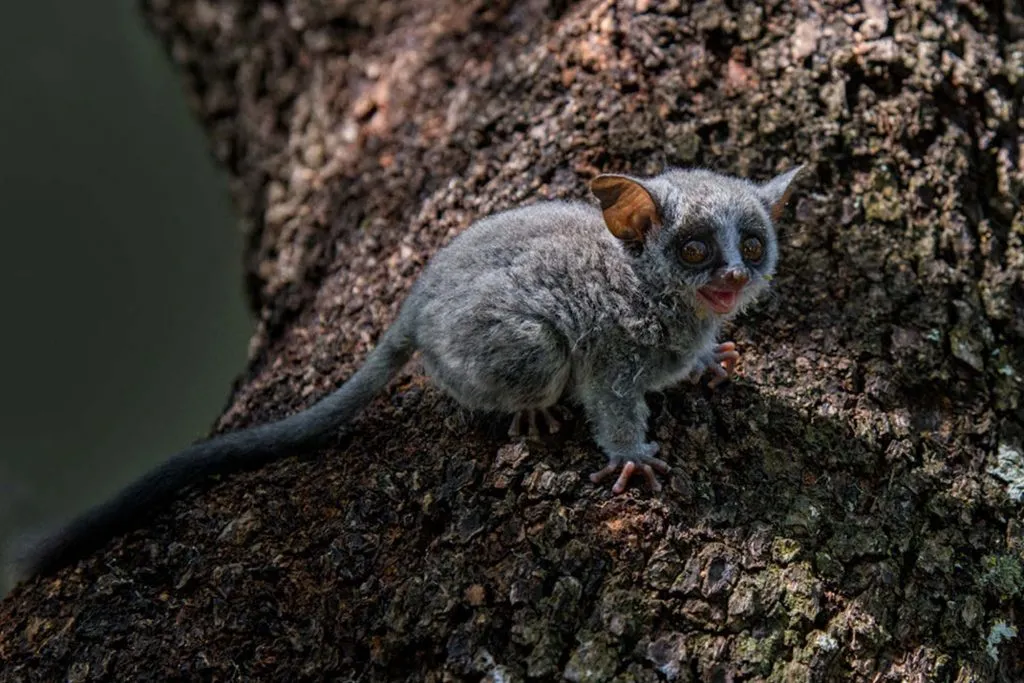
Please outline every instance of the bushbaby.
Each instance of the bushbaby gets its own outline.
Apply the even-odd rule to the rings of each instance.
[[[654,490],[659,488],[654,472],[668,472],[667,464],[656,457],[659,445],[646,440],[649,412],[644,396],[712,369],[715,384],[730,376],[738,355],[732,343],[719,344],[716,338],[722,323],[742,310],[765,289],[778,261],[774,226],[800,167],[760,184],[707,171],[670,169],[650,179],[601,174],[590,183],[601,208],[582,202],[547,201],[481,218],[435,255],[413,287],[398,316],[361,367],[343,386],[306,410],[276,422],[218,436],[185,449],[118,493],[27,549],[15,568],[21,577],[50,572],[77,559],[130,527],[185,487],[212,474],[248,469],[316,446],[355,417],[418,350],[430,378],[465,408],[515,413],[514,432],[524,414],[532,425],[564,396],[582,405],[596,443],[608,457],[607,466],[590,476],[595,483],[618,472],[613,492],[622,492],[633,474],[640,471]]]

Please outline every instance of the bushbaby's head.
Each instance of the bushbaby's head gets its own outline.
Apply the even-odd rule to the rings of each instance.
[[[776,266],[778,254],[776,234],[773,223],[779,216],[788,198],[792,182],[803,167],[799,166],[761,184],[704,170],[670,169],[655,177],[643,179],[619,175],[600,175],[591,182],[591,190],[600,202],[606,224],[613,235],[623,241],[633,255],[637,274],[657,292],[682,296],[697,309],[722,317],[730,317],[754,300],[767,286]]]

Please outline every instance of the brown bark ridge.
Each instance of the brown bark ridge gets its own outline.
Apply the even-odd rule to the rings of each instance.
[[[586,181],[599,171],[656,172],[666,165],[703,166],[762,179],[799,161],[813,169],[782,222],[781,268],[772,297],[735,327],[743,375],[719,393],[685,387],[653,399],[652,431],[675,468],[660,496],[635,489],[616,498],[582,476],[604,462],[578,415],[562,438],[537,445],[507,444],[505,419],[462,414],[425,382],[414,363],[331,450],[227,479],[170,507],[149,524],[67,571],[20,586],[0,606],[0,681],[183,680],[1024,681],[1024,597],[1024,452],[1020,378],[1024,373],[1024,110],[1024,24],[1019,3],[980,0],[726,3],[677,0],[394,0],[148,0],[146,14],[181,68],[250,227],[250,292],[261,319],[248,370],[218,431],[279,417],[307,405],[349,376],[390,320],[426,258],[478,216],[545,197],[586,197]]]

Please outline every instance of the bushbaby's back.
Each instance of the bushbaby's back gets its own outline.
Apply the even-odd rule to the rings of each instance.
[[[572,342],[613,320],[617,311],[627,316],[634,307],[639,285],[626,260],[621,243],[608,232],[599,209],[583,203],[550,201],[504,212],[479,220],[437,254],[422,275],[409,299],[419,321],[416,327],[430,333],[451,334],[451,326],[459,323],[468,327],[461,332],[479,337],[496,319],[511,316],[543,320]]]

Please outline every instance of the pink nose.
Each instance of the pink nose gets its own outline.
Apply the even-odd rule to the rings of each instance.
[[[739,289],[746,285],[749,281],[749,275],[741,270],[734,269],[725,273],[723,278],[724,282],[731,285],[737,289]]]

